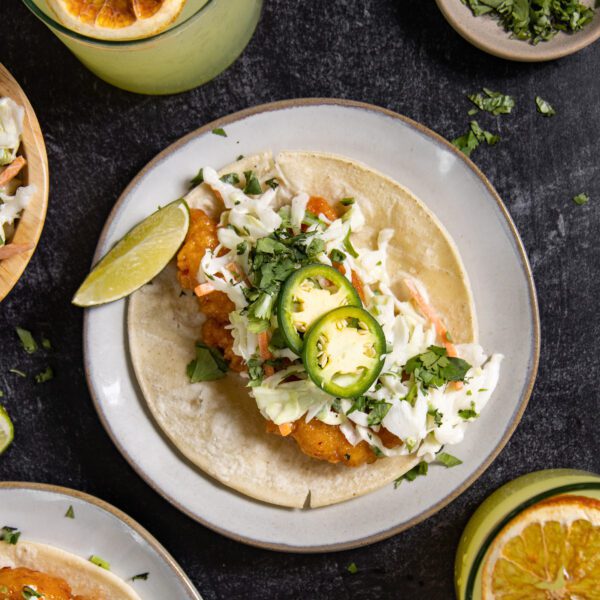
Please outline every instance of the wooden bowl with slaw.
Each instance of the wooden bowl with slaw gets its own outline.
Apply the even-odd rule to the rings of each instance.
[[[26,249],[5,259],[0,259],[0,302],[4,299],[20,278],[35,250],[45,222],[48,201],[49,185],[48,165],[45,145],[37,117],[25,93],[5,67],[0,62],[0,98],[9,97],[25,110],[21,145],[18,154],[24,157],[27,163],[21,173],[24,185],[35,185],[35,192],[18,221],[11,242],[22,245]]]

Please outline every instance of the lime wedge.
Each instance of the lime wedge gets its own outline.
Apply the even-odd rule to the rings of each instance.
[[[6,450],[13,440],[14,436],[14,429],[13,424],[9,416],[4,407],[0,404],[0,455]]]
[[[183,242],[187,233],[189,224],[189,208],[184,200],[180,198],[155,212],[128,232],[95,266],[77,291],[72,301],[76,306],[87,307],[107,303],[120,299],[130,294],[151,280],[168,264]]]

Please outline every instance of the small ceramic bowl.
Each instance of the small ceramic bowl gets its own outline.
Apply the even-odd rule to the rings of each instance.
[[[486,15],[475,17],[470,8],[458,0],[436,0],[438,7],[450,25],[466,40],[478,48],[488,53],[505,59],[522,62],[539,62],[552,60],[572,54],[582,49],[597,40],[600,36],[600,15],[596,15],[593,20],[580,31],[572,34],[560,33],[550,40],[533,45],[526,41],[511,38],[508,32],[503,29],[493,17]],[[583,4],[590,4],[589,0],[583,0]]]
[[[20,153],[26,158],[27,164],[24,170],[24,185],[34,185],[36,189],[35,193],[18,222],[12,241],[21,244],[26,244],[32,246],[29,250],[0,261],[0,302],[4,299],[20,278],[35,250],[45,222],[48,201],[49,185],[48,164],[45,146],[40,126],[34,111],[27,97],[24,92],[16,81],[4,66],[0,63],[0,97],[9,97],[25,109],[24,125]]]

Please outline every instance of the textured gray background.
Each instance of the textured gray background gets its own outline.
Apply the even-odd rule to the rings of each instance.
[[[495,488],[521,474],[547,467],[573,467],[600,471],[597,361],[599,276],[600,186],[597,145],[600,134],[600,43],[555,63],[533,65],[513,64],[486,55],[464,42],[445,22],[432,0],[268,0],[256,35],[238,62],[213,82],[197,90],[174,97],[142,97],[116,90],[89,74],[18,0],[0,1],[0,58],[27,91],[45,132],[51,170],[50,207],[42,241],[24,277],[0,307],[0,386],[17,430],[14,444],[0,460],[0,479],[57,483],[95,494],[121,508],[156,535],[182,565],[206,599],[279,598],[398,598],[447,600],[453,596],[452,562],[460,534],[474,508]],[[182,516],[135,475],[107,437],[96,415],[84,381],[81,343],[82,313],[68,301],[87,272],[100,230],[116,198],[138,170],[160,150],[194,128],[225,114],[268,101],[311,96],[341,97],[369,102],[398,111],[451,138],[466,131],[468,103],[463,96],[484,86],[514,95],[518,104],[512,116],[479,116],[479,122],[503,137],[498,147],[480,149],[473,158],[492,181],[514,217],[530,257],[539,292],[543,332],[542,357],[536,388],[521,424],[503,452],[472,488],[434,517],[395,538],[361,549],[334,554],[302,556],[258,550],[227,540]],[[26,356],[12,329],[18,324],[50,336],[56,348],[47,355]],[[56,379],[41,386],[7,372],[14,366],[32,373],[50,363],[56,370]],[[558,115],[550,120],[536,114],[533,99],[537,93],[555,105]],[[570,198],[583,190],[593,198],[587,206],[576,206]],[[345,571],[351,561],[359,566],[356,576]]]

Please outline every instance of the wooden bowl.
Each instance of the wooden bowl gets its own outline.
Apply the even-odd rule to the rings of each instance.
[[[504,59],[521,62],[541,62],[557,59],[577,52],[600,38],[600,14],[596,14],[591,22],[580,31],[573,33],[560,33],[550,40],[533,45],[525,41],[511,38],[495,19],[487,15],[475,17],[469,8],[459,0],[436,0],[437,5],[448,22],[463,38],[481,50]],[[592,0],[582,0],[582,4],[593,5]]]
[[[19,279],[32,256],[39,240],[45,220],[48,202],[49,186],[48,164],[45,145],[37,117],[27,97],[22,89],[5,67],[0,62],[0,97],[10,97],[25,110],[24,123],[21,148],[19,152],[26,158],[27,164],[24,170],[24,185],[35,185],[36,191],[18,222],[12,242],[31,245],[31,249],[19,254],[0,261],[0,302],[4,299]]]

